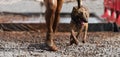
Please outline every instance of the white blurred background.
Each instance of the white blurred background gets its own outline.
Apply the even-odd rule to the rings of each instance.
[[[43,0],[0,0],[0,12],[17,12],[21,13],[28,12],[32,13],[32,12],[36,13],[43,12],[44,14],[45,9],[44,5],[41,4],[43,4]],[[89,12],[95,13],[99,16],[101,16],[103,13],[103,0],[83,0],[83,6],[84,4],[87,8],[88,6],[88,9],[91,11]],[[72,7],[77,5],[76,0],[65,0],[66,3],[64,3],[61,13],[62,12],[70,13],[72,9]]]

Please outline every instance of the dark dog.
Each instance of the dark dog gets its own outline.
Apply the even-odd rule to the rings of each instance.
[[[78,39],[77,39],[79,35],[83,30],[84,32],[84,34],[83,41],[81,42],[85,43],[86,41],[87,32],[88,28],[88,23],[89,13],[88,9],[80,4],[79,2],[82,2],[82,0],[78,0],[78,6],[74,7],[73,8],[71,15],[71,20],[70,24],[71,30],[70,43],[71,46],[73,43],[78,44]],[[77,35],[75,35],[75,31],[77,31]]]

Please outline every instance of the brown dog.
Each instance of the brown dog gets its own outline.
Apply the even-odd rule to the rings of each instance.
[[[77,0],[78,2],[78,6],[74,7],[73,8],[71,15],[71,20],[70,24],[71,30],[70,43],[71,46],[73,43],[78,44],[78,39],[77,39],[79,35],[83,30],[84,32],[84,37],[82,42],[85,43],[86,41],[87,32],[88,28],[88,24],[89,12],[87,8],[81,5],[82,0]],[[77,31],[77,35],[75,35],[75,31]]]

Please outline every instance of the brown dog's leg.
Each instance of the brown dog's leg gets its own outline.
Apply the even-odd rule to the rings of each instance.
[[[84,37],[82,42],[85,43],[86,41],[87,34],[88,28],[88,23],[84,23],[85,28]]]
[[[77,39],[79,36],[80,34],[80,32],[81,34],[84,29],[84,25],[82,25],[80,29],[78,29],[76,37]]]
[[[83,39],[83,41],[81,42],[85,43],[86,41],[87,32],[88,28],[88,23],[83,23],[82,27],[81,27],[76,36],[76,38],[78,38],[80,33],[85,29]]]
[[[77,46],[79,41],[78,40],[78,38],[77,40],[74,30],[75,26],[71,21],[70,25],[71,29],[70,41],[70,45],[74,44],[74,42]]]
[[[75,35],[75,33],[73,29],[71,32],[70,40],[70,44],[71,46],[74,42],[77,46],[78,45],[78,41],[79,42]]]

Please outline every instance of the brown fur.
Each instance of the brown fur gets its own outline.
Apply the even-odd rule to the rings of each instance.
[[[78,44],[78,37],[81,32],[84,31],[83,43],[87,42],[86,41],[87,32],[88,28],[88,23],[89,13],[88,9],[83,6],[80,6],[80,8],[77,7],[73,7],[73,9],[71,15],[71,20],[70,24],[71,30],[70,43],[71,44],[76,43],[74,44]],[[77,35],[75,35],[75,31],[77,30]]]

